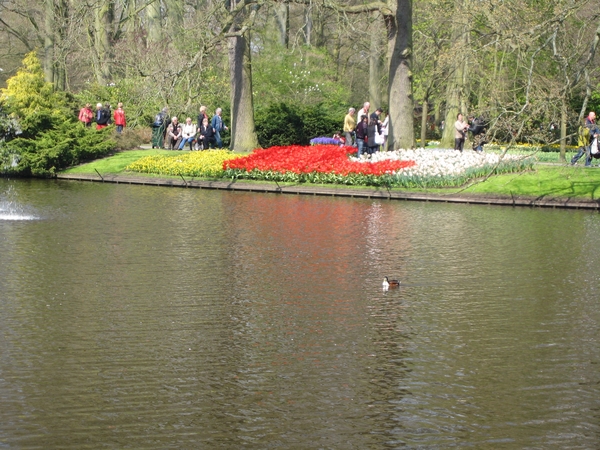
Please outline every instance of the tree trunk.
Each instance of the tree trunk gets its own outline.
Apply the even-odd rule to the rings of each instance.
[[[434,128],[437,129],[439,128],[441,114],[440,109],[441,111],[441,105],[439,99],[438,101],[434,103]]]
[[[59,0],[57,6],[57,16],[61,22],[57,32],[58,42],[56,42],[55,47],[58,51],[55,51],[54,80],[54,84],[57,89],[64,91],[66,91],[68,87],[67,76],[67,60],[69,55],[67,45],[68,36],[67,35],[67,25],[70,19],[69,0]]]
[[[45,16],[44,29],[45,27],[43,65],[45,80],[50,83],[54,83],[54,66],[55,30],[55,9],[54,0],[44,0]]]
[[[137,6],[137,0],[128,0],[127,5],[127,21],[125,27],[125,32],[128,37],[133,39],[140,28],[140,21],[139,16],[136,12]]]
[[[566,163],[566,145],[567,123],[567,112],[568,106],[564,97],[563,97],[562,101],[561,114],[560,137],[560,161]]]
[[[277,27],[279,34],[279,42],[283,47],[288,48],[289,46],[289,2],[290,1],[286,0],[275,7],[275,19]]]
[[[235,151],[248,152],[258,148],[258,142],[255,128],[253,104],[251,59],[249,38],[248,40],[245,35],[228,37],[228,51],[230,70],[231,94],[231,141],[230,148]]]
[[[176,36],[180,36],[183,32],[184,1],[178,0],[164,0],[166,7],[166,29],[169,30],[169,34]],[[159,5],[160,3],[158,0],[157,2]]]
[[[150,2],[146,8],[146,12],[148,23],[147,45],[149,46],[162,41],[162,21],[160,9],[160,2],[157,0],[155,0]]]
[[[303,28],[305,39],[305,46],[311,46],[312,30],[313,26],[312,15],[312,7],[310,6],[306,6],[304,15],[305,17],[305,23]]]
[[[445,125],[442,136],[441,145],[444,148],[454,148],[454,123],[456,122],[458,113],[466,114],[465,93],[466,70],[467,62],[468,31],[468,24],[457,20],[454,25],[453,35],[452,39],[454,51],[454,68],[453,72],[449,78],[446,90],[446,98]],[[456,9],[458,10],[463,7],[462,2],[457,2]]]
[[[388,142],[388,149],[393,150],[404,148],[412,148],[414,144],[413,111],[414,109],[412,93],[412,75],[411,71],[412,59],[412,0],[396,0],[395,15],[385,17],[388,35],[389,73],[389,112],[390,120]],[[394,9],[392,4],[390,9]]]
[[[421,137],[420,139],[421,147],[425,148],[426,146],[426,137],[428,121],[427,122],[428,116],[428,99],[426,96],[423,101],[422,109],[421,128]]]
[[[380,107],[382,103],[381,96],[382,87],[381,86],[381,51],[382,44],[379,32],[372,32],[370,35],[369,69],[369,102],[376,108]],[[372,14],[376,29],[378,28],[377,23],[380,21],[378,12]]]
[[[95,45],[98,56],[98,65],[96,68],[96,76],[98,84],[105,85],[110,82],[111,78],[112,40],[112,30],[114,15],[114,5],[113,0],[101,2],[99,7],[95,12]]]

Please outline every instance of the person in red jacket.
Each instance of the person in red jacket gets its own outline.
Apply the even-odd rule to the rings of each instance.
[[[117,108],[114,113],[114,122],[116,126],[116,132],[121,133],[123,129],[126,125],[126,122],[125,113],[123,109],[123,105],[120,101]]]
[[[91,108],[91,105],[92,104],[88,103],[80,110],[79,115],[79,121],[81,121],[86,127],[90,127],[94,114]]]

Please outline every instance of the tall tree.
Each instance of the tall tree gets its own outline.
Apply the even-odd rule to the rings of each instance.
[[[381,82],[382,76],[382,47],[384,47],[379,30],[381,29],[382,21],[381,15],[377,12],[371,12],[373,29],[369,32],[370,49],[369,54],[369,102],[379,108],[382,104],[382,87]]]
[[[388,144],[388,149],[409,148],[414,147],[414,136],[413,117],[414,105],[412,93],[412,0],[396,0],[395,8],[390,8],[393,13],[385,16],[388,35],[389,87],[388,86],[390,107],[389,106],[390,126]]]
[[[289,47],[290,19],[290,10],[289,0],[283,0],[279,5],[275,5],[275,19],[278,31],[280,45],[281,45],[285,48]]]
[[[412,0],[389,0],[385,3],[378,1],[356,5],[348,5],[341,2],[331,6],[342,14],[361,14],[378,11],[382,14],[387,34],[388,88],[389,114],[390,120],[388,142],[388,149],[410,148],[414,146],[414,138],[413,117],[414,105],[412,91],[412,20],[413,4]]]
[[[245,5],[243,1],[231,0],[228,30],[226,34],[227,38],[230,73],[231,93],[231,148],[237,151],[250,151],[258,147],[258,140],[255,129],[252,86],[252,71],[249,32],[257,11],[256,7],[251,9]]]
[[[112,80],[112,39],[114,31],[113,27],[114,13],[114,0],[101,0],[96,5],[94,12],[94,27],[93,27],[95,58],[96,63],[94,69],[97,82],[101,85],[106,85]]]
[[[470,30],[469,26],[468,15],[459,13],[469,8],[465,0],[455,0],[454,9],[457,13],[453,15],[451,42],[450,46],[453,52],[452,59],[452,63],[450,67],[450,76],[447,83],[445,99],[446,103],[445,124],[441,144],[444,148],[453,148],[454,144],[455,129],[454,125],[457,119],[457,115],[460,113],[466,114],[465,106],[467,71],[468,73],[469,48],[468,43]]]

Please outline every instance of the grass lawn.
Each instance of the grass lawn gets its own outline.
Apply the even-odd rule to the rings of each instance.
[[[600,167],[584,168],[582,164],[573,167],[566,165],[537,163],[533,171],[493,176],[483,182],[472,182],[468,186],[460,188],[434,189],[405,189],[393,188],[392,190],[441,194],[445,193],[482,194],[504,196],[526,196],[555,198],[559,197],[564,198],[595,200],[600,198]],[[68,169],[63,173],[84,174],[96,174],[95,169],[101,174],[117,174],[122,173],[127,165],[144,156],[153,155],[173,155],[177,152],[172,151],[153,149],[120,152],[112,156]],[[336,187],[342,189],[360,189],[360,186],[340,186],[326,185],[327,188]],[[161,175],[160,178],[180,178]],[[278,183],[283,186],[288,183]],[[150,177],[154,175],[142,174]],[[268,183],[263,180],[259,183]],[[237,181],[246,183],[247,181]]]
[[[89,163],[70,168],[61,173],[82,174],[96,174],[95,169],[102,174],[117,174],[123,172],[126,166],[135,161],[145,156],[156,155],[174,155],[175,151],[156,149],[143,149],[139,150],[132,150],[119,152],[111,156],[101,159],[95,160]]]
[[[484,182],[476,183],[461,192],[468,193],[517,196],[523,195],[541,197],[583,198],[581,199],[595,200],[600,198],[600,168],[595,167],[587,168],[581,166],[547,165],[537,164],[534,171],[516,174],[505,174],[491,177]]]

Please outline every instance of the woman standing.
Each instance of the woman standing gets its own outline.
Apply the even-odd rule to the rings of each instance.
[[[343,129],[345,136],[345,145],[352,146],[354,145],[353,140],[354,131],[356,127],[356,121],[354,117],[353,117],[355,112],[355,108],[349,108],[349,113],[345,116]]]
[[[125,113],[123,107],[123,105],[120,101],[117,108],[114,113],[114,122],[116,126],[116,131],[120,134],[125,126],[126,126],[126,122]]]
[[[385,118],[381,125],[381,134],[383,135],[383,139],[382,150],[387,150],[387,148],[386,148],[389,130],[389,115],[387,110],[383,113],[385,114]]]
[[[94,114],[91,108],[91,105],[92,104],[88,103],[80,110],[79,115],[79,120],[83,123],[85,127],[90,127]]]
[[[358,149],[358,153],[357,155],[359,158],[364,151],[367,146],[365,140],[367,139],[368,123],[368,117],[365,115],[363,115],[361,120],[356,128],[356,141]]]
[[[378,149],[379,145],[376,141],[376,135],[379,134],[379,127],[378,120],[374,118],[371,118],[367,128],[367,135],[368,143],[367,141],[368,149],[367,151],[369,155],[374,154]]]

